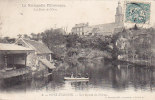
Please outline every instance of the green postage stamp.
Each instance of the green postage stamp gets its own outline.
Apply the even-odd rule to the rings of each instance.
[[[150,20],[150,11],[151,3],[141,2],[126,2],[125,18],[125,21],[130,23],[143,24],[148,24]]]

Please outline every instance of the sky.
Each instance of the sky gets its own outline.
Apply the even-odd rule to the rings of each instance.
[[[70,32],[71,28],[76,24],[81,23],[89,23],[89,25],[94,25],[108,23],[114,22],[115,18],[116,8],[118,4],[118,0],[0,0],[0,20],[2,23],[0,32],[0,36],[4,36],[15,37],[19,34],[23,34],[40,33],[48,29],[53,28],[58,28],[67,27],[67,31]],[[151,17],[150,25],[154,25],[155,21],[155,13],[152,13],[155,9],[155,1],[148,1],[151,2]],[[124,2],[125,1],[121,0],[121,4],[123,8],[124,6]]]

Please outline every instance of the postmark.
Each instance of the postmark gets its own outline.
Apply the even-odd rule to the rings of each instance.
[[[143,24],[148,24],[150,21],[150,15],[151,11],[150,13],[151,3],[141,2],[126,2],[125,18],[125,21],[130,23]]]

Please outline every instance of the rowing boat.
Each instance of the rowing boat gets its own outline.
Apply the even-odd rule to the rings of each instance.
[[[81,77],[80,78],[74,77],[64,77],[64,80],[89,80],[89,78]]]

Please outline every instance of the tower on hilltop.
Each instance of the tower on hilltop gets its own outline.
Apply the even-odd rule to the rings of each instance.
[[[123,19],[124,15],[123,14],[121,4],[119,0],[118,5],[116,9],[115,20],[115,24],[119,26],[123,26],[124,25],[123,21],[124,23]]]

